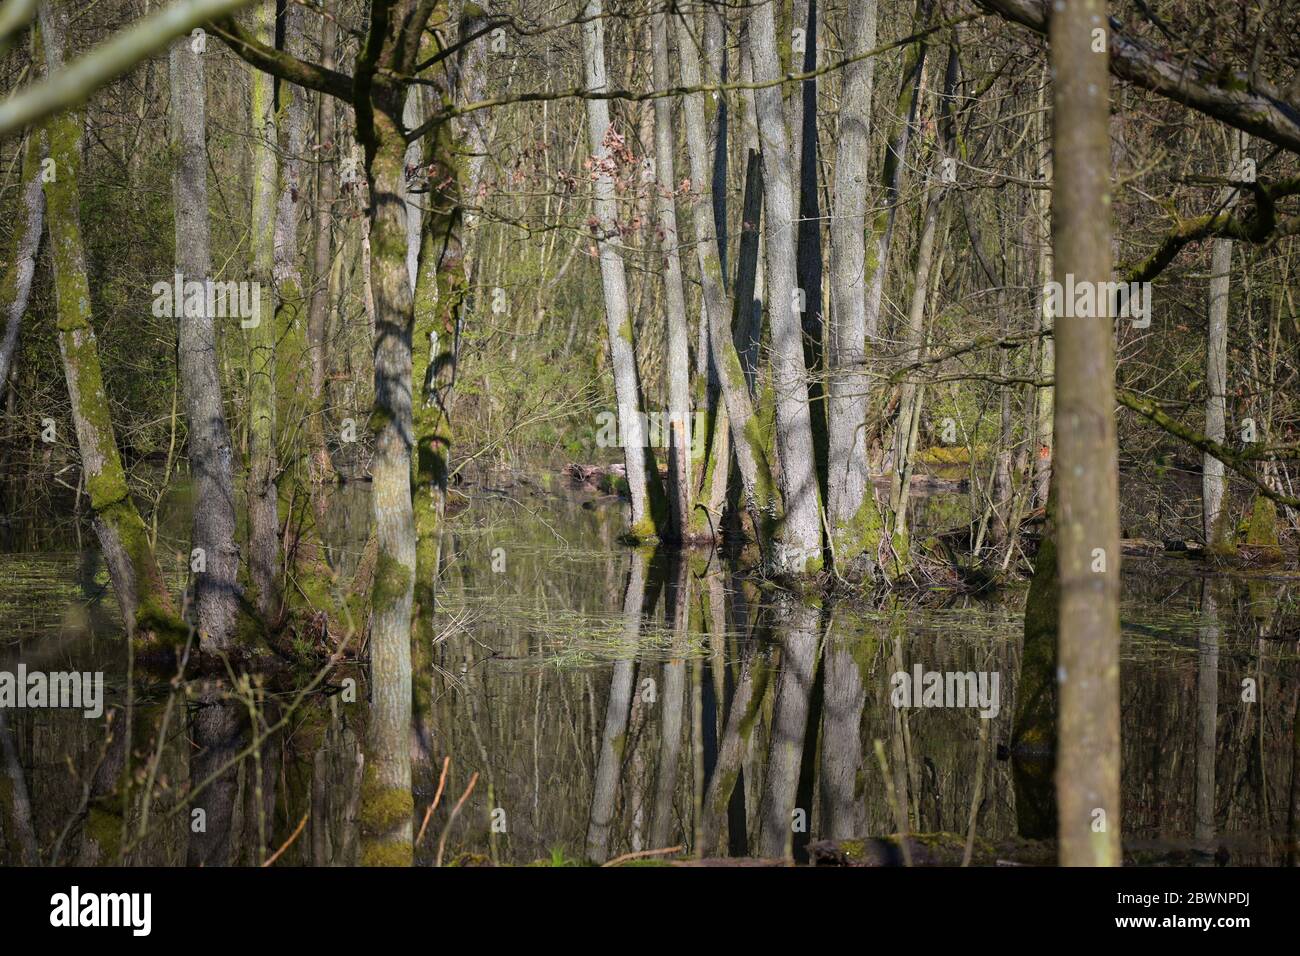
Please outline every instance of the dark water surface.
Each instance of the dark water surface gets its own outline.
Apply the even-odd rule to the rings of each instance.
[[[554,482],[503,485],[477,484],[443,538],[435,639],[415,648],[415,826],[420,829],[448,757],[444,791],[419,843],[419,862],[560,863],[676,847],[706,855],[800,856],[808,840],[943,831],[960,846],[972,832],[995,848],[1033,829],[1009,756],[1021,668],[1023,585],[982,598],[954,592],[863,601],[802,600],[761,586],[700,551],[679,560],[619,546],[620,509]],[[1215,852],[1235,865],[1284,863],[1293,783],[1294,726],[1300,675],[1290,611],[1295,586],[1288,580],[1201,574],[1193,561],[1129,558],[1123,575],[1123,822],[1126,846],[1146,849],[1152,861],[1211,862]],[[53,545],[0,555],[0,668],[105,672],[105,715],[92,720],[73,710],[5,710],[10,746],[0,759],[0,863],[23,859],[14,806],[25,786],[35,840],[42,862],[103,862],[122,850],[132,863],[183,864],[195,823],[186,792],[198,783],[188,715],[203,689],[128,672],[120,621],[90,534],[64,528]],[[364,735],[366,682],[356,668],[330,675],[331,694],[245,682],[233,694],[253,733],[228,792],[229,831],[217,834],[235,862],[260,863],[302,827],[278,861],[283,864],[355,862],[359,739]],[[368,504],[363,484],[339,494],[329,534],[344,567],[355,558]],[[895,700],[916,671],[972,675],[985,700]],[[181,581],[187,522],[183,489],[160,514],[160,551]],[[961,502],[916,501],[918,526],[948,527]],[[337,691],[348,672],[360,682],[356,703]]]

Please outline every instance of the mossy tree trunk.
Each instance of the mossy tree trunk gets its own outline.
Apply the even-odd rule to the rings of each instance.
[[[257,322],[246,320],[250,353],[247,493],[248,509],[248,562],[253,604],[266,621],[277,619],[280,610],[279,587],[282,563],[278,513],[276,434],[275,348],[275,318],[273,282],[275,252],[274,231],[276,188],[276,149],[274,80],[267,72],[250,69],[251,216],[250,221],[251,271],[258,290]],[[274,41],[274,0],[264,0],[254,8],[252,37],[269,47]]]
[[[81,228],[79,178],[82,150],[82,112],[71,109],[49,120],[48,131],[52,174],[44,183],[57,305],[58,338],[82,463],[84,485],[93,508],[95,528],[131,639],[179,644],[187,635],[187,628],[174,611],[173,602],[151,546],[147,530],[132,499],[116,442],[93,326],[91,301]],[[62,67],[68,5],[46,1],[39,9],[47,70],[52,74]]]
[[[732,307],[722,270],[721,254],[710,204],[703,201],[704,183],[710,182],[708,140],[704,94],[695,92],[681,97],[692,195],[690,206],[699,269],[710,359],[717,375],[725,414],[717,414],[714,422],[725,420],[741,481],[744,506],[760,535],[770,523],[777,510],[765,443],[732,334]],[[675,19],[681,83],[689,88],[702,82],[695,24],[680,12]],[[725,472],[725,443],[715,441],[719,454],[712,454],[705,474]]]
[[[376,448],[371,462],[373,515],[378,552],[371,598],[371,697],[363,779],[360,858],[363,865],[411,865],[413,854],[410,742],[412,706],[411,627],[417,539],[411,492],[413,432],[412,407],[412,341],[414,302],[407,260],[407,219],[405,203],[405,130],[401,120],[407,87],[389,72],[413,67],[417,49],[401,40],[412,19],[420,19],[410,2],[391,5],[376,4],[370,37],[358,63],[357,83],[370,85],[368,101],[357,104],[359,138],[365,147],[371,207],[372,286],[375,300],[374,371],[375,395],[371,426]]]

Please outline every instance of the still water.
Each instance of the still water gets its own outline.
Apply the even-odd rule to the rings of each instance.
[[[485,480],[465,487],[466,503],[443,535],[434,636],[415,647],[413,752],[420,864],[565,864],[586,860],[807,856],[807,847],[908,831],[925,834],[938,862],[1033,861],[1046,795],[1019,781],[1012,733],[1021,676],[1024,585],[977,596],[955,587],[874,599],[809,599],[778,592],[702,550],[680,558],[621,547],[619,506],[555,481]],[[70,524],[51,533],[13,536],[0,560],[0,667],[105,673],[104,715],[93,720],[72,709],[9,709],[0,714],[0,862],[104,863],[180,865],[205,859],[247,863],[346,865],[356,860],[359,762],[367,690],[364,668],[343,666],[326,675],[236,683],[225,711],[244,728],[243,747],[212,745],[212,729],[188,719],[212,688],[129,669],[117,611],[90,533]],[[1267,865],[1285,863],[1295,795],[1295,718],[1300,677],[1292,619],[1293,583],[1279,577],[1208,575],[1186,560],[1129,558],[1123,575],[1123,832],[1134,862]],[[335,558],[345,569],[359,551],[369,489],[359,484],[338,493],[328,531]],[[183,488],[160,511],[159,550],[182,578],[187,506]],[[913,499],[917,528],[951,526],[954,501]],[[201,787],[223,811],[196,817],[189,790]]]

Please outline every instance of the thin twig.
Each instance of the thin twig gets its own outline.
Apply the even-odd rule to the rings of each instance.
[[[271,866],[292,844],[300,834],[304,828],[310,816],[310,809],[301,820],[293,832],[281,847],[270,857],[261,864],[263,868]]]
[[[683,844],[673,847],[627,853],[612,859],[602,864],[601,867],[611,867],[630,860],[654,856],[668,855],[682,851],[684,848]]]
[[[424,816],[423,821],[416,838],[415,842],[417,846],[421,843],[432,815],[439,803],[444,789],[449,767],[450,759],[448,754],[444,759],[438,786],[435,795]]]
[[[464,793],[453,809],[439,839],[438,851],[434,865],[440,868],[447,837],[451,827],[462,806],[469,796],[476,784],[479,774],[474,772]]]

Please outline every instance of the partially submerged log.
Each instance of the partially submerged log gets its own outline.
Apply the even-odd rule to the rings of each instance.
[[[966,837],[952,832],[936,832],[858,839],[813,841],[808,845],[809,863],[814,866],[884,867],[909,865],[916,866],[962,866],[966,848]],[[1054,866],[1057,862],[1057,846],[1055,840],[1034,840],[1015,837],[993,841],[978,837],[973,840],[970,866]],[[1175,841],[1130,841],[1123,848],[1124,864],[1132,866],[1224,866],[1231,860],[1225,846],[1214,852]]]

